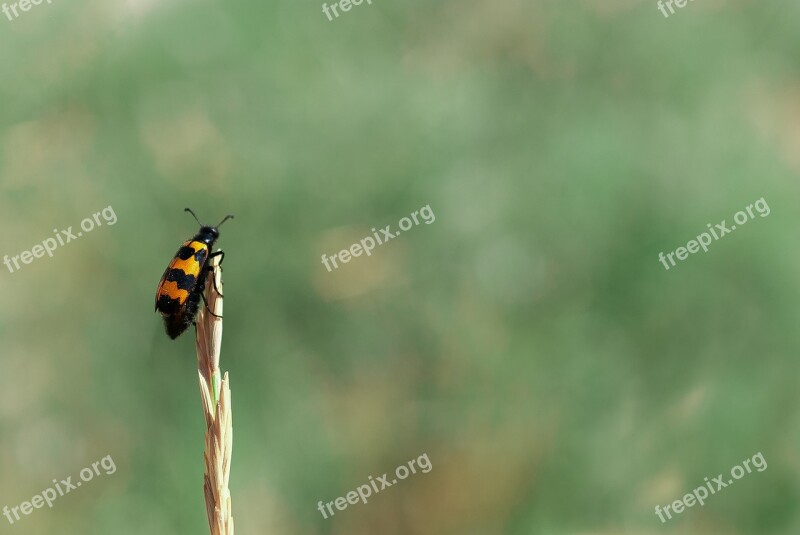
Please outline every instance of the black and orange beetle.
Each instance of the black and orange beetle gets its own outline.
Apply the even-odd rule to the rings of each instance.
[[[211,252],[212,248],[219,236],[218,227],[234,215],[228,215],[216,226],[207,226],[202,224],[190,207],[184,210],[189,212],[201,226],[197,234],[181,246],[165,271],[158,285],[155,301],[155,310],[160,312],[163,317],[167,334],[174,340],[195,322],[200,300],[205,300],[203,293],[208,275],[213,269],[209,261],[216,256],[221,256],[218,265],[221,265],[224,255],[222,250]]]

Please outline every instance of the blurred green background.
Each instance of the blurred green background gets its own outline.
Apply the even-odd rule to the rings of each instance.
[[[182,209],[189,205],[209,224],[232,212],[218,245],[225,250],[225,328],[221,366],[231,374],[235,436],[231,487],[237,534],[491,535],[794,534],[800,532],[798,348],[800,149],[800,6],[789,1],[692,2],[666,20],[651,1],[478,0],[372,1],[329,22],[316,1],[52,0],[10,21],[0,15],[0,190],[1,254],[13,256],[110,205],[118,219],[11,273],[1,265],[0,505],[14,506],[108,454],[118,468],[12,525],[0,516],[1,533],[207,534],[202,488],[203,423],[192,333],[170,342],[153,307],[156,284],[174,252],[198,227]],[[772,210],[667,272],[656,259],[763,196]],[[437,217],[329,274],[319,260],[429,203]],[[653,512],[760,451],[769,465],[663,525]],[[425,452],[434,467],[326,520],[316,508]]]

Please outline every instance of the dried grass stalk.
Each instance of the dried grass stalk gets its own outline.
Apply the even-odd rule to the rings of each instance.
[[[232,422],[231,397],[227,371],[221,380],[219,362],[222,333],[222,319],[207,313],[202,302],[196,323],[196,340],[200,391],[206,423],[204,462],[205,466],[204,485],[204,492],[210,531],[211,535],[234,535],[234,523],[231,510],[231,498],[229,488],[230,467],[232,454]],[[204,291],[209,309],[221,317],[223,312],[222,296],[215,291],[214,281],[209,280]],[[216,288],[222,291],[221,269],[217,267],[218,258],[214,258],[210,261],[215,268],[213,277],[216,281]]]

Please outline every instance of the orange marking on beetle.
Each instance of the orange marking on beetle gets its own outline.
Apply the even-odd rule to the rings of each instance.
[[[188,297],[189,291],[178,288],[177,282],[173,281],[166,281],[160,286],[158,293],[159,296],[164,295],[168,296],[169,298],[178,300],[180,304],[184,303]]]
[[[200,263],[196,261],[194,257],[192,257],[186,260],[183,260],[179,258],[175,258],[169,265],[169,269],[176,269],[181,270],[187,275],[193,275],[196,277],[198,276],[201,268],[202,267]]]
[[[177,269],[181,270],[188,275],[198,276],[202,267],[201,263],[197,261],[194,256],[194,255],[185,260],[177,257],[173,259],[169,266],[169,269]],[[184,245],[192,248],[195,255],[201,251],[207,250],[207,247],[204,243],[195,241],[187,241]]]

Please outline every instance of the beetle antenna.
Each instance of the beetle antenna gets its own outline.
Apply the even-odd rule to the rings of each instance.
[[[227,215],[217,226],[217,227],[221,226],[224,222],[230,219],[232,219],[235,217],[232,215]]]
[[[185,208],[185,211],[190,213],[196,220],[200,226],[204,226],[199,220],[195,213],[189,208]]]

